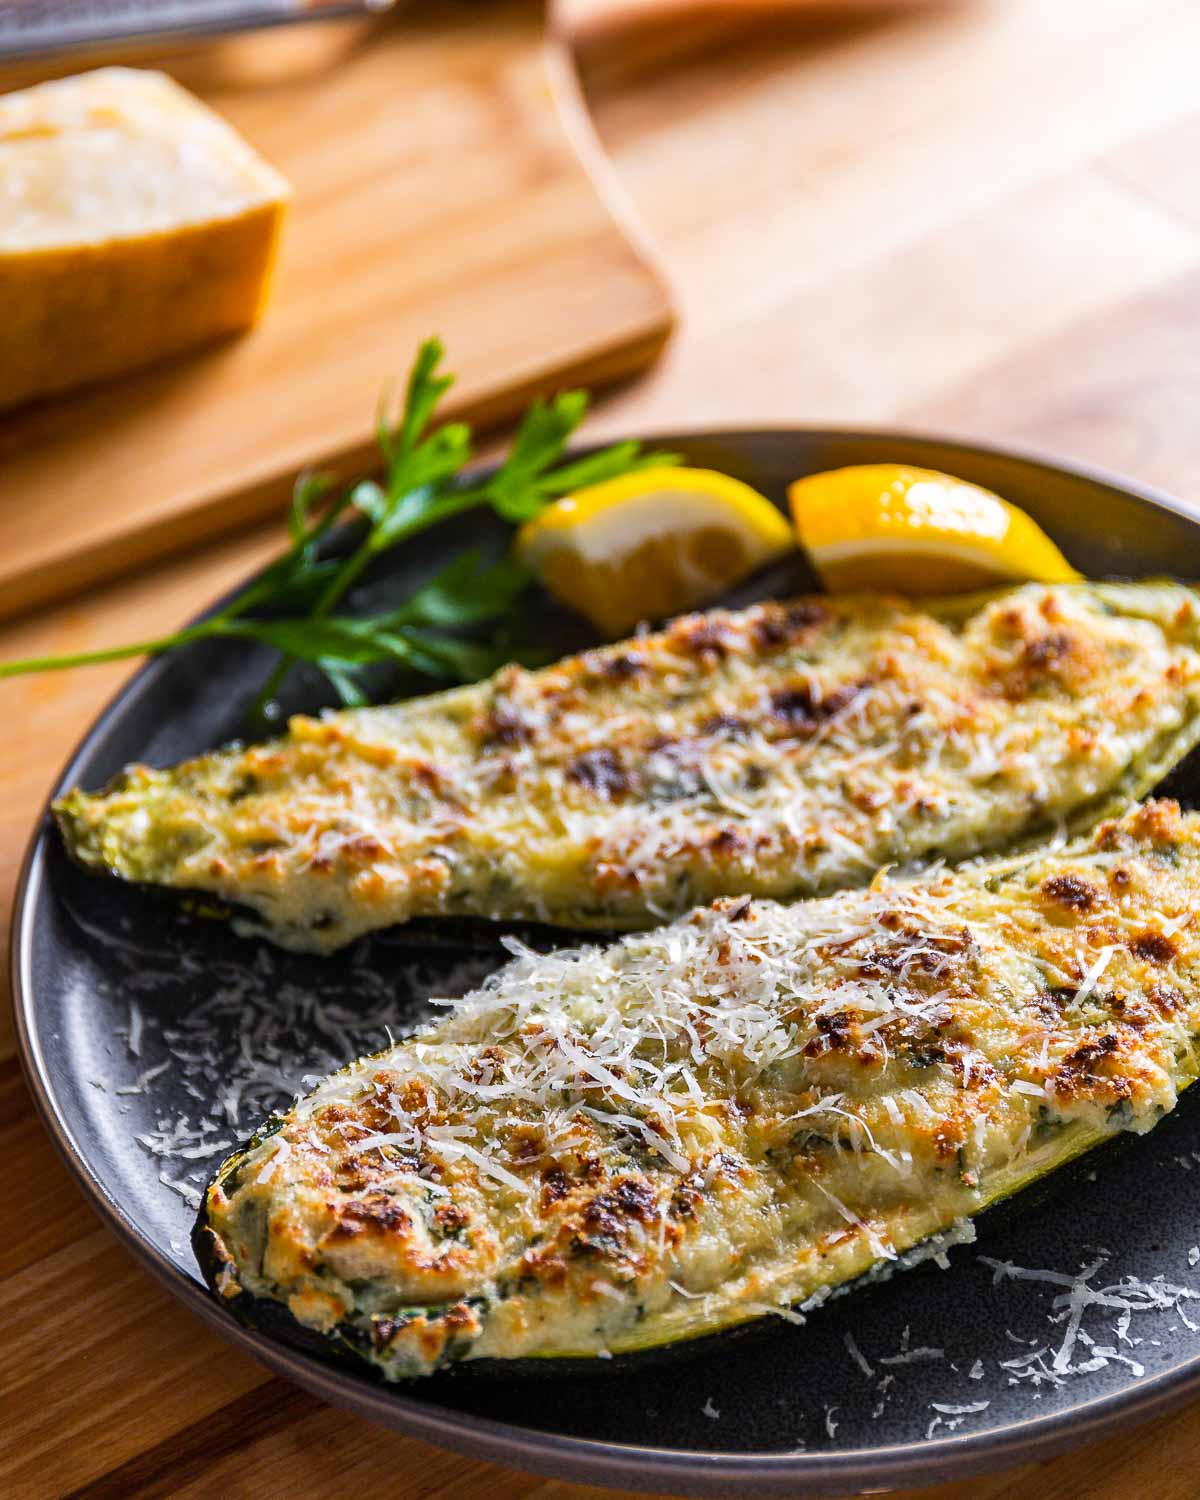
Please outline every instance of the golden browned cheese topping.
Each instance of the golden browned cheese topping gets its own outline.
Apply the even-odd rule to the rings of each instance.
[[[426,1372],[449,1359],[619,1352],[665,1343],[816,1301],[861,1273],[960,1232],[964,1219],[1120,1129],[1148,1130],[1194,1077],[1200,1017],[1200,818],[1151,802],[1068,848],[906,881],[880,875],[867,889],[789,906],[749,898],[723,899],[658,930],[602,948],[542,955],[514,945],[514,961],[408,1041],[331,1076],[270,1134],[225,1166],[206,1204],[226,1295],[284,1303],[299,1322],[353,1348],[394,1379]]]
[[[789,899],[865,883],[881,865],[936,854],[950,860],[1001,847],[1062,822],[1091,821],[1109,799],[1139,796],[1200,733],[1200,665],[1195,594],[1177,585],[1032,586],[951,615],[876,596],[813,598],[682,618],[660,633],[568,659],[539,673],[509,667],[480,685],[394,706],[293,720],[286,739],[203,757],[166,772],[134,766],[105,794],[70,793],[56,809],[68,845],[79,860],[130,879],[213,892],[257,913],[263,931],[287,946],[329,951],[363,932],[418,916],[463,914],[597,927],[646,927],[720,895],[745,893]]]

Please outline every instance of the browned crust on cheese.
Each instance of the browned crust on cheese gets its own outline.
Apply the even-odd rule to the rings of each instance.
[[[1098,806],[1135,780],[1137,767],[1182,753],[1200,725],[1200,672],[1190,591],[1165,585],[1111,596],[1087,589],[1028,586],[951,621],[888,597],[803,600],[682,618],[658,634],[582,654],[536,673],[509,666],[481,685],[393,707],[294,720],[286,739],[197,759],[167,772],[134,766],[105,794],[71,793],[56,806],[64,836],[77,859],[132,879],[202,890],[255,910],[269,934],[291,946],[330,950],[371,929],[418,916],[468,915],[603,927],[650,926],[702,900],[741,892],[789,899],[865,882],[880,865],[935,854],[952,859],[1003,846]]]
[[[413,1375],[451,1358],[604,1352],[739,1320],[812,1296],[970,1215],[1019,1182],[1117,1129],[1149,1129],[1194,1075],[1200,1022],[1200,926],[1193,917],[1200,864],[1200,818],[1160,801],[1100,827],[1089,841],[1024,863],[905,882],[880,876],[868,890],[788,907],[743,898],[719,901],[658,932],[578,955],[525,955],[430,1030],[334,1078],[284,1121],[278,1133],[230,1163],[208,1195],[207,1220],[247,1295],[286,1303],[300,1322],[362,1346],[388,1375]]]

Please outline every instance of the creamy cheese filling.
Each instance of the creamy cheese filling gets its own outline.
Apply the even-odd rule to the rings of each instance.
[[[540,954],[514,943],[511,963],[406,1042],[333,1075],[245,1155],[231,1160],[208,1197],[227,1293],[284,1302],[300,1323],[333,1335],[395,1377],[422,1373],[452,1358],[620,1352],[661,1344],[820,1301],[837,1287],[900,1256],[1120,1129],[1150,1129],[1194,1075],[1200,1018],[1200,944],[1193,915],[1200,858],[1200,819],[1152,802],[1067,849],[908,881],[880,875],[868,889],[790,906],[728,898],[659,930],[600,949]]]
[[[720,895],[746,893],[788,899],[866,883],[881,865],[937,856],[955,861],[1067,823],[1094,821],[1109,800],[1139,796],[1200,735],[1200,681],[1195,594],[1179,585],[1115,585],[1017,589],[951,618],[883,598],[822,598],[688,617],[655,635],[573,658],[536,674],[509,667],[485,684],[395,706],[293,720],[287,739],[201,758],[167,772],[134,767],[106,794],[71,793],[56,808],[68,845],[80,860],[131,879],[212,892],[254,913],[254,925],[287,947],[331,951],[365,931],[420,916],[464,914],[606,928],[647,927]]]

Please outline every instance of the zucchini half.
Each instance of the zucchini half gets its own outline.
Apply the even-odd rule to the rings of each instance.
[[[406,1380],[464,1360],[517,1370],[527,1361],[587,1361],[670,1348],[769,1316],[802,1314],[840,1289],[969,1234],[969,1221],[1122,1132],[1150,1130],[1197,1075],[1200,1022],[1200,818],[1160,800],[1141,805],[1069,846],[911,880],[879,876],[868,889],[788,906],[746,898],[722,900],[661,929],[601,948],[543,955],[521,950],[507,967],[410,1039],[340,1070],[221,1165],[206,1195],[195,1235],[207,1280],[235,1316]]]
[[[880,866],[937,857],[954,861],[1025,846],[1055,829],[1080,830],[1144,794],[1200,740],[1200,609],[1196,592],[1178,583],[1031,585],[973,599],[918,606],[882,596],[816,597],[685,617],[659,633],[580,655],[533,674],[510,666],[485,682],[397,705],[294,720],[281,740],[207,754],[166,771],[132,765],[103,792],[69,791],[53,809],[67,850],[84,868],[151,885],[199,892],[251,915],[240,923],[296,950],[330,952],[365,932],[415,919],[478,918],[601,931],[644,929],[725,894],[794,899],[866,884]]]

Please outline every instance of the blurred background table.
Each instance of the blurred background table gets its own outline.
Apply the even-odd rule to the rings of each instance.
[[[750,4],[679,13],[667,25],[630,7],[617,25],[603,0],[571,0],[583,79],[598,129],[676,287],[681,326],[657,369],[598,404],[592,435],[686,425],[786,422],[920,426],[1035,446],[1200,498],[1200,447],[1192,438],[1200,391],[1200,99],[1196,89],[1200,10],[1191,0],[969,0],[954,4],[761,14]],[[0,1492],[7,1496],[321,1496],[357,1492],[408,1497],[488,1496],[490,1500],[580,1500],[594,1492],[475,1463],[372,1428],[271,1377],[181,1311],[90,1217],[30,1110],[5,1013],[0,1021],[0,1151],[7,1168],[0,1251],[0,1386],[5,1393]],[[85,648],[179,622],[274,552],[281,534],[274,525],[247,531],[3,628],[0,656]],[[37,807],[65,753],[128,671],[117,667],[4,684],[0,769],[0,878],[6,907]],[[945,1500],[1111,1500],[1152,1492],[1157,1500],[1189,1500],[1196,1492],[1200,1407],[1048,1464],[934,1491]]]

